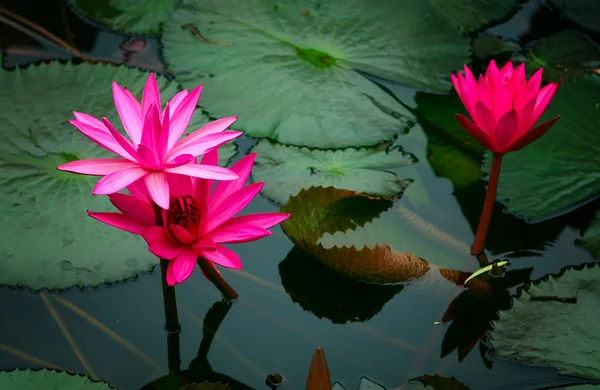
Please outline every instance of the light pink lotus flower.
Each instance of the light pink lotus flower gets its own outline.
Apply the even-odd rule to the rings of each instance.
[[[128,188],[132,195],[117,193],[109,195],[111,202],[121,213],[100,212],[102,213],[87,212],[91,217],[123,230],[143,236],[149,246],[149,250],[160,258],[170,260],[166,277],[169,285],[180,283],[187,279],[192,273],[198,257],[202,256],[211,262],[227,268],[242,269],[240,257],[232,250],[221,244],[250,242],[272,234],[267,229],[288,218],[289,214],[275,212],[247,215],[235,217],[263,188],[264,183],[260,182],[244,185],[251,171],[255,156],[254,152],[240,160],[231,169],[240,177],[233,181],[219,181],[212,192],[213,181],[178,175],[170,175],[171,207],[167,210],[162,210],[163,226],[157,226],[154,212],[144,187],[140,182],[132,183]],[[214,149],[204,156],[199,166],[204,167],[216,166],[218,159],[218,149]]]
[[[493,59],[484,74],[476,80],[470,69],[465,65],[465,77],[460,73],[451,76],[453,86],[473,121],[460,114],[456,114],[456,119],[460,125],[476,139],[480,144],[495,154],[503,154],[521,149],[545,134],[549,129],[559,118],[559,116],[532,128],[541,116],[553,97],[559,85],[551,82],[540,90],[543,69],[537,70],[527,82],[523,63],[514,70],[511,62],[507,62],[500,71]]]
[[[144,87],[141,104],[127,89],[122,88],[114,81],[112,86],[114,101],[123,126],[130,139],[126,139],[105,117],[101,121],[87,114],[74,112],[76,120],[69,121],[86,136],[103,148],[122,157],[118,159],[102,158],[73,161],[56,167],[60,170],[82,174],[104,176],[93,189],[93,194],[113,194],[139,179],[143,179],[152,200],[163,209],[168,209],[170,203],[168,174],[184,175],[201,178],[224,180],[234,180],[238,178],[237,174],[224,167],[197,164],[196,157],[206,153],[215,148],[240,136],[242,132],[224,131],[238,118],[234,117],[223,118],[212,122],[179,140],[186,129],[196,108],[202,85],[190,92],[183,90],[166,103],[165,110],[161,111],[160,95],[155,76],[151,73]]]

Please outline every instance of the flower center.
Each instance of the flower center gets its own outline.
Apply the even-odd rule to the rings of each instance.
[[[197,201],[190,195],[183,196],[180,196],[172,199],[170,203],[170,207],[167,213],[167,226],[174,225],[180,226],[188,232],[194,239],[198,238],[201,219],[201,208]]]

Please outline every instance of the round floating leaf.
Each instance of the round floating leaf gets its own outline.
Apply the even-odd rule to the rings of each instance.
[[[434,6],[456,22],[460,28],[469,31],[475,30],[493,21],[505,17],[513,11],[518,10],[516,1],[506,0],[429,0],[426,2],[431,2]]]
[[[581,240],[581,245],[587,248],[596,257],[600,257],[600,211],[596,211],[596,215],[593,221],[588,227],[585,232]]]
[[[550,4],[562,11],[565,16],[581,26],[593,31],[600,32],[600,25],[598,22],[600,15],[600,3],[596,0],[550,0]]]
[[[39,389],[50,390],[54,389],[67,390],[108,390],[115,389],[104,382],[93,382],[86,376],[76,375],[72,375],[65,372],[60,372],[44,369],[38,371],[28,370],[17,370],[9,372],[0,372],[0,389],[7,390],[35,390]]]
[[[580,270],[572,268],[565,270],[561,276],[551,276],[546,280],[532,284],[528,289],[523,290],[520,296],[514,299],[511,310],[500,312],[499,320],[494,322],[494,330],[489,333],[497,356],[521,363],[558,368],[561,374],[591,380],[600,380],[600,359],[597,354],[600,349],[600,341],[597,336],[600,331],[600,312],[597,305],[600,300],[600,266],[595,264]]]
[[[231,388],[228,384],[224,384],[219,382],[204,382],[200,383],[195,383],[184,386],[179,389],[180,390],[230,390]]]
[[[203,104],[212,115],[238,115],[240,129],[255,137],[267,137],[286,144],[326,148],[373,145],[409,128],[412,115],[390,95],[357,72],[361,72],[419,87],[443,90],[450,88],[449,73],[469,61],[467,39],[455,26],[456,22],[430,1],[401,0],[396,2],[381,0],[366,2],[359,0],[322,2],[318,0],[309,0],[301,4],[293,0],[273,2],[269,0],[184,0],[169,22],[165,24],[163,35],[165,57],[178,80],[185,86],[204,84],[207,98]]]
[[[532,219],[563,211],[600,193],[600,76],[588,75],[571,83],[561,85],[540,122],[559,115],[561,119],[541,138],[520,151],[507,154],[503,160],[498,191],[498,198],[504,201],[510,210],[522,216]],[[487,155],[486,168],[489,173],[491,158]]]
[[[568,82],[581,77],[586,73],[591,73],[594,68],[600,67],[600,48],[595,44],[586,36],[579,32],[572,30],[567,30],[558,33],[547,38],[542,39],[534,44],[528,56],[527,67],[528,72],[532,73],[539,68],[544,68],[544,79],[550,81],[559,82]]]
[[[0,71],[0,104],[3,108],[0,123],[0,193],[2,197],[0,228],[4,233],[0,265],[0,284],[15,286],[26,286],[33,289],[93,285],[113,282],[135,276],[140,272],[151,270],[158,260],[147,251],[147,246],[140,237],[103,224],[87,216],[86,210],[101,211],[115,211],[106,196],[92,196],[91,190],[99,178],[58,171],[56,165],[82,158],[115,157],[88,139],[67,122],[73,118],[72,111],[84,112],[97,117],[107,116],[116,126],[120,127],[111,92],[111,83],[114,79],[140,97],[148,74],[130,68],[86,64],[76,65],[54,63],[50,65],[30,66],[27,70]],[[168,99],[177,92],[177,86],[160,77],[158,81],[163,96]],[[188,130],[194,130],[206,121],[198,109]]]
[[[73,4],[76,10],[83,14],[86,18],[105,24],[112,29],[138,34],[143,34],[158,35],[160,32],[160,27],[169,17],[173,11],[177,0],[146,0],[142,1],[134,0],[70,0]]]
[[[306,148],[287,146],[263,140],[254,147],[253,151],[257,153],[253,176],[255,181],[263,181],[267,183],[263,190],[263,194],[273,200],[282,204],[287,202],[289,196],[298,194],[301,189],[306,189],[312,186],[334,187],[379,196],[392,198],[401,194],[411,181],[399,179],[397,174],[383,170],[410,164],[415,161],[414,157],[402,151],[399,147],[395,147],[388,151],[388,145],[381,145],[376,147],[355,149],[351,148],[340,150],[313,150]]]
[[[440,376],[436,374],[437,375],[424,375],[412,380],[408,383],[413,383],[417,382],[421,384],[423,388],[435,390],[469,390],[469,388],[461,382],[454,377],[449,378]],[[412,390],[414,388],[409,386],[404,389]],[[415,386],[414,389],[420,388]]]
[[[481,33],[473,40],[472,45],[474,53],[479,57],[482,58],[493,56],[497,56],[506,53],[512,53],[520,50],[519,44],[513,41],[508,40],[504,40],[500,37],[485,33]]]

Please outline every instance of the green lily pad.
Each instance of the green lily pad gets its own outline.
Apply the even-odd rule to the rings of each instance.
[[[586,230],[581,240],[581,245],[585,247],[596,257],[600,257],[600,211],[597,210],[595,218]]]
[[[591,73],[592,69],[600,67],[600,47],[593,43],[588,37],[581,33],[573,30],[567,30],[558,33],[547,38],[542,39],[534,44],[528,56],[527,67],[528,72],[532,73],[540,68],[544,68],[544,79],[549,81],[560,82],[568,82],[581,77],[587,73]]]
[[[520,44],[510,40],[505,40],[500,37],[487,33],[481,33],[473,40],[472,45],[473,50],[476,56],[483,58],[500,55],[506,53],[513,53],[520,50]]]
[[[76,10],[86,17],[90,19],[106,25],[112,29],[137,34],[158,35],[162,24],[169,18],[175,7],[177,0],[147,0],[143,1],[133,0],[70,0],[73,4]]]
[[[497,356],[517,362],[539,366],[549,366],[558,369],[561,374],[591,380],[600,380],[600,360],[598,353],[600,342],[597,336],[600,329],[598,302],[600,298],[600,266],[595,264],[579,270],[574,268],[566,269],[561,276],[553,276],[533,284],[522,292],[520,296],[514,299],[513,306],[509,311],[500,311],[499,320],[494,322],[494,330],[489,333]]]
[[[571,83],[561,85],[540,122],[559,115],[561,119],[542,137],[522,150],[504,155],[498,190],[498,199],[504,201],[508,209],[519,215],[532,219],[538,218],[563,211],[600,193],[600,76],[588,75]],[[488,172],[491,166],[491,156],[487,153],[485,166]]]
[[[483,1],[455,2],[451,6],[444,2],[402,0],[395,2],[380,0],[368,2],[356,0],[323,2],[319,0],[309,0],[300,4],[293,0],[273,2],[269,0],[184,0],[164,27],[163,37],[165,57],[176,77],[184,86],[204,84],[206,100],[202,103],[212,116],[239,115],[239,128],[254,137],[267,137],[285,144],[325,148],[374,145],[410,128],[412,116],[397,100],[357,72],[361,72],[414,86],[442,90],[450,88],[449,74],[469,61],[467,38],[460,32],[451,16],[465,9],[487,11]],[[455,11],[451,13],[440,10],[440,4]]]
[[[600,25],[598,22],[598,15],[600,15],[600,3],[595,0],[550,0],[550,4],[562,11],[565,16],[581,26],[587,29],[600,32]]]
[[[370,148],[349,148],[341,150],[315,150],[283,145],[264,140],[258,143],[253,149],[257,154],[252,178],[256,181],[263,181],[267,183],[263,190],[263,194],[273,200],[282,204],[286,203],[289,197],[297,194],[302,189],[306,189],[312,186],[334,187],[340,189],[345,189],[367,194],[391,198],[401,194],[411,181],[406,179],[401,179],[394,173],[385,170],[410,164],[415,161],[414,157],[402,151],[398,146],[387,151],[388,145],[382,145]]]
[[[111,83],[114,79],[140,97],[148,75],[138,70],[125,67],[83,64],[77,65],[54,63],[9,71],[0,71],[0,103],[3,107],[0,124],[0,192],[2,199],[0,228],[4,232],[0,266],[0,284],[15,286],[26,286],[32,289],[51,288],[63,289],[75,285],[82,286],[113,282],[136,276],[139,272],[151,270],[159,261],[147,251],[147,246],[140,237],[95,221],[86,214],[86,210],[101,211],[116,211],[106,196],[92,196],[91,190],[99,178],[58,171],[56,165],[79,159],[114,156],[91,141],[68,123],[74,110],[99,117],[107,116],[116,127],[121,127],[112,98]],[[163,97],[169,98],[179,91],[176,85],[159,76],[158,81]],[[207,120],[198,109],[187,131],[197,129]]]
[[[4,390],[107,390],[116,389],[103,382],[93,382],[86,376],[76,375],[72,375],[65,372],[60,372],[44,369],[38,371],[28,370],[18,370],[7,372],[0,372],[0,388]]]

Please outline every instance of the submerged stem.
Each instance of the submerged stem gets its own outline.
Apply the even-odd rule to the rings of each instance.
[[[239,297],[239,294],[228,284],[210,261],[202,257],[198,257],[197,263],[203,271],[205,276],[218,288],[225,298],[231,299],[235,299]]]
[[[472,254],[477,255],[481,254],[483,251],[486,238],[496,197],[503,154],[494,154],[493,157],[491,170],[484,204],[474,243],[471,249]]]

